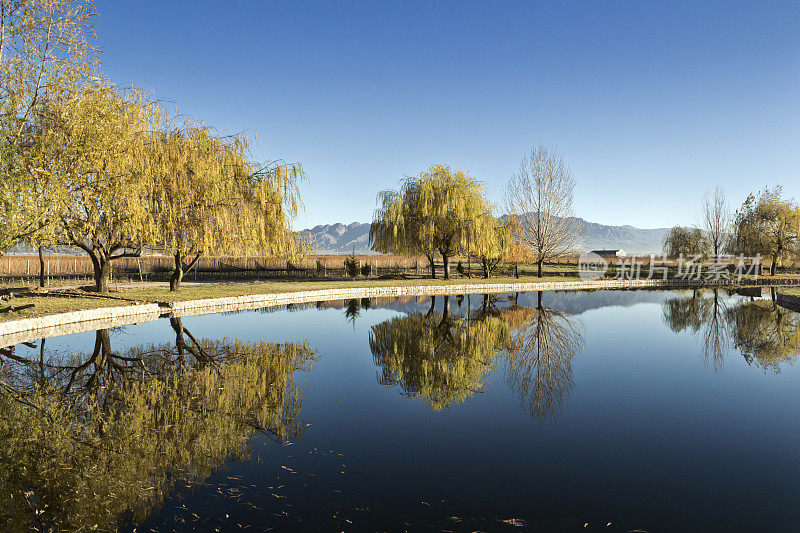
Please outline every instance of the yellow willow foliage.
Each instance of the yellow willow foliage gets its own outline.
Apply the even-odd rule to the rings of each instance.
[[[782,187],[777,186],[771,189],[764,189],[757,197],[751,193],[736,213],[731,246],[733,252],[748,255],[762,254],[765,260],[770,260],[773,275],[777,265],[797,255],[800,250],[800,206],[792,199],[782,199]]]
[[[94,34],[91,24],[95,9],[91,2],[79,0],[0,0],[0,253],[18,239],[36,240],[35,233],[48,222],[48,202],[44,194],[50,185],[36,169],[47,166],[48,160],[42,155],[53,150],[47,143],[48,133],[41,120],[43,101],[62,100],[77,92],[92,74],[97,65],[95,50],[89,43]]]
[[[467,173],[460,170],[453,171],[444,164],[436,164],[418,176],[405,178],[400,191],[387,190],[379,193],[378,200],[381,206],[375,213],[370,231],[370,239],[376,251],[387,253],[406,253],[431,255],[436,251],[447,256],[458,254],[480,254],[481,250],[492,249],[491,242],[497,238],[495,231],[485,228],[495,222],[491,216],[492,208],[486,197],[486,191],[483,185]]]
[[[293,233],[291,223],[302,206],[299,191],[299,184],[307,177],[300,163],[288,164],[282,161],[268,162],[255,169],[241,184],[246,201],[236,213],[236,232],[245,252],[253,251],[262,254],[292,257],[304,255],[310,251],[312,245],[307,235]]]
[[[0,391],[0,528],[5,531],[54,530],[62,531],[115,530],[122,515],[138,523],[166,497],[176,482],[203,481],[230,456],[245,457],[248,453],[247,440],[258,430],[282,439],[298,436],[302,427],[297,420],[303,395],[291,377],[295,371],[310,369],[311,353],[306,345],[200,341],[203,350],[210,357],[205,364],[185,362],[172,369],[175,353],[171,346],[154,346],[131,350],[120,356],[107,358],[102,369],[88,364],[80,370],[86,374],[105,373],[105,378],[98,381],[79,377],[76,381],[100,385],[67,389],[68,376],[59,374],[21,394],[5,385]],[[135,360],[138,364],[126,366],[126,362]]]
[[[54,115],[60,122],[60,127],[53,130],[60,140],[58,152],[53,156],[58,162],[51,172],[51,199],[65,242],[77,246],[103,248],[108,255],[117,248],[139,248],[153,241],[158,228],[150,209],[156,186],[150,167],[151,133],[161,120],[161,108],[147,100],[143,92],[133,89],[120,94],[110,86],[98,84],[67,100],[52,102]]]
[[[434,410],[442,410],[461,402],[484,389],[486,377],[494,367],[494,356],[509,340],[509,326],[499,318],[489,316],[470,322],[459,317],[449,317],[436,312],[427,315],[417,314],[392,319],[372,327],[369,342],[375,363],[381,367],[380,383],[390,388],[398,384],[406,395],[420,398]]]
[[[158,226],[154,244],[175,253],[190,254],[202,253],[221,254],[259,254],[293,256],[304,251],[291,231],[291,221],[296,217],[300,203],[298,184],[304,177],[301,165],[278,163],[259,168],[248,158],[250,142],[246,137],[239,135],[223,137],[213,135],[208,128],[193,123],[160,132],[153,137],[151,170],[157,183],[153,205],[154,216]]]
[[[477,256],[483,260],[489,270],[493,270],[500,262],[509,251],[512,243],[511,225],[500,223],[495,217],[490,214],[485,214],[478,230],[478,237],[475,241],[473,248],[467,252]]]

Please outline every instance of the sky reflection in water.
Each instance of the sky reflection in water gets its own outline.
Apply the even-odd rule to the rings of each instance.
[[[513,530],[511,522],[550,529],[591,527],[627,530],[711,530],[792,528],[800,516],[794,503],[800,492],[800,432],[798,370],[793,364],[800,350],[800,315],[760,298],[707,290],[560,292],[335,302],[277,310],[208,315],[47,339],[43,355],[40,342],[5,352],[1,378],[7,386],[4,467],[0,478],[5,494],[5,527],[21,529],[57,523],[75,529],[93,520],[102,527],[147,530],[252,528],[350,530]],[[19,413],[41,412],[23,402],[42,401],[41,383],[48,385],[47,408],[85,421],[80,439],[67,435],[78,469],[100,466],[60,482],[47,478],[60,467],[56,447],[34,445],[66,437],[32,415],[14,432]],[[289,348],[265,343],[300,342]],[[106,499],[88,495],[104,488]],[[102,420],[112,412],[117,422]]]

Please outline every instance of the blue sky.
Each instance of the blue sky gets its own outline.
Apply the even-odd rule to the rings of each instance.
[[[255,157],[303,162],[311,183],[302,189],[307,212],[296,221],[296,228],[331,222],[369,221],[377,192],[440,161],[467,170],[487,184],[494,202],[501,204],[503,188],[527,150],[538,143],[559,147],[577,179],[575,213],[593,222],[658,227],[695,223],[704,189],[723,184],[733,205],[765,185],[783,184],[787,195],[800,199],[800,2],[434,2],[323,3],[208,1],[98,1],[100,17],[97,29],[104,70],[117,84],[133,83],[179,105],[183,111],[225,132],[247,131],[258,138]]]

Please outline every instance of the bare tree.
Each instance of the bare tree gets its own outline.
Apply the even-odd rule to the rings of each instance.
[[[702,220],[701,225],[706,234],[706,238],[712,253],[715,257],[719,255],[725,247],[730,231],[731,213],[726,200],[724,189],[717,185],[713,190],[707,189],[703,197],[702,204]]]
[[[508,185],[506,195],[506,206],[510,216],[515,220],[515,238],[526,243],[533,252],[538,268],[538,276],[542,278],[542,266],[545,261],[575,251],[580,242],[581,224],[573,215],[573,194],[575,182],[571,172],[558,152],[542,146],[533,149],[521,162],[519,173],[513,176]]]

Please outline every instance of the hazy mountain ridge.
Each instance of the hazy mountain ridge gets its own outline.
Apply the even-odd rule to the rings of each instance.
[[[663,238],[671,228],[641,229],[630,225],[614,226],[600,224],[578,219],[583,228],[583,250],[614,249],[622,249],[629,253],[640,254],[657,253],[661,251]],[[315,254],[345,254],[353,251],[357,254],[375,253],[369,249],[369,223],[353,222],[347,225],[340,223],[319,225],[303,231],[309,232],[316,241]]]

